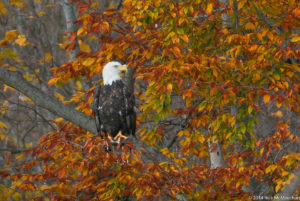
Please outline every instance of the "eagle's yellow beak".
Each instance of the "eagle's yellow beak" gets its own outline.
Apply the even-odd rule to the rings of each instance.
[[[127,65],[122,65],[117,68],[121,71],[125,71],[126,72],[128,70]]]

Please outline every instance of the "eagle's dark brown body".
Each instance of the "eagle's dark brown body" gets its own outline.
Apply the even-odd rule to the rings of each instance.
[[[98,86],[95,91],[94,98],[94,114],[96,119],[96,123],[97,129],[100,134],[102,130],[107,136],[108,134],[113,138],[117,135],[120,130],[124,136],[135,135],[136,125],[136,115],[134,110],[135,102],[134,96],[132,92],[130,92],[124,84],[122,80],[117,80],[108,85]]]

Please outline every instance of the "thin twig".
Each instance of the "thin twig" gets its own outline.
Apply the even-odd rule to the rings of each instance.
[[[251,3],[254,8],[258,14],[263,20],[270,28],[274,28],[280,35],[282,32],[278,27],[274,26],[274,25],[261,10],[257,7],[253,1],[254,0],[250,0]]]
[[[176,132],[176,134],[172,140],[167,147],[167,148],[171,148],[176,141],[177,141],[178,137],[178,133],[184,129],[186,127],[187,123],[188,120],[191,115],[191,111],[184,119],[183,118],[180,124],[180,127],[176,130],[175,134]],[[195,104],[195,108],[196,107],[204,100],[200,99],[202,100],[197,100]]]
[[[150,47],[146,44],[144,43],[139,39],[131,32],[125,29],[119,25],[114,23],[105,16],[103,17],[110,23],[121,29],[127,33],[139,44],[146,48],[150,49]]]
[[[20,149],[6,148],[0,148],[0,151],[8,151],[14,154],[15,154],[28,151],[31,150],[32,150],[32,148],[28,149]]]

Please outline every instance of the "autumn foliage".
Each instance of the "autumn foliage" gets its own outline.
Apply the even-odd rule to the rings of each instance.
[[[59,66],[50,68],[53,76],[47,81],[49,86],[60,88],[72,82],[76,85],[70,100],[58,93],[54,93],[56,97],[66,105],[70,105],[92,117],[91,105],[95,86],[102,83],[100,77],[103,65],[112,60],[119,60],[135,69],[135,93],[138,111],[138,139],[125,145],[121,150],[114,152],[106,152],[103,148],[105,140],[61,118],[55,120],[58,130],[43,134],[36,146],[12,157],[6,164],[17,164],[14,171],[10,171],[10,165],[3,166],[0,171],[1,179],[9,181],[9,185],[0,185],[0,199],[25,200],[112,200],[120,199],[145,200],[247,200],[256,193],[250,188],[253,183],[265,186],[264,195],[276,196],[287,185],[294,176],[293,171],[299,168],[299,122],[291,120],[291,116],[298,116],[300,111],[299,80],[300,67],[295,61],[300,58],[299,44],[300,46],[299,23],[300,9],[297,1],[269,1],[235,0],[226,1],[206,0],[171,1],[167,0],[124,0],[118,8],[116,4],[110,4],[105,11],[98,9],[102,1],[93,1],[73,0],[78,17],[76,23],[78,30],[65,32],[66,40],[60,45],[67,53],[79,47],[79,51],[74,59]],[[14,71],[19,70],[12,65],[5,65],[9,59],[20,62],[10,45],[26,48],[30,43],[27,36],[20,34],[18,30],[10,30],[2,37],[0,53],[0,67]],[[217,141],[221,146],[226,165],[215,168],[210,167],[211,154],[216,148]],[[49,63],[54,55],[47,53],[40,62]],[[0,1],[0,16],[6,14],[5,5]],[[268,131],[261,129],[267,120],[272,127]],[[27,75],[27,80],[34,83],[35,77],[33,73]],[[87,88],[83,87],[84,82],[92,82],[94,86]],[[0,127],[8,127],[0,121]]]

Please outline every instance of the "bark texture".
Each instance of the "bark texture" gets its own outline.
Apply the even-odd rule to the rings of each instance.
[[[1,69],[0,72],[0,81],[4,82],[7,85],[14,88],[30,98],[39,106],[46,109],[51,112],[58,116],[62,117],[67,120],[77,125],[82,128],[87,130],[93,133],[96,133],[96,129],[94,121],[92,118],[77,110],[69,106],[62,103],[58,100],[45,93],[25,80],[20,72],[12,71]]]
[[[66,21],[67,31],[77,31],[78,28],[75,22],[77,19],[75,9],[73,4],[68,0],[63,0],[61,3],[64,13]],[[75,50],[71,51],[71,60],[75,59],[76,55],[79,51],[79,49],[78,42],[76,42],[76,46]]]

